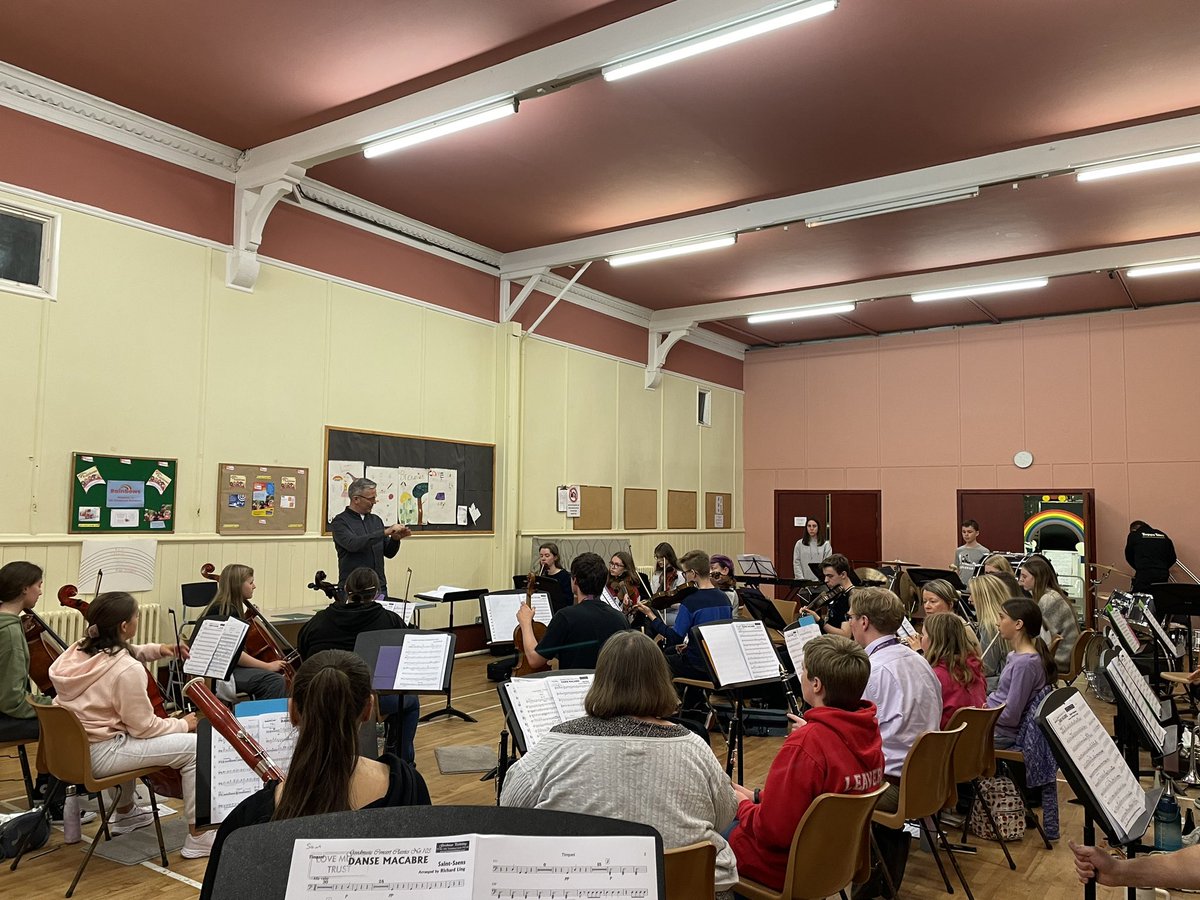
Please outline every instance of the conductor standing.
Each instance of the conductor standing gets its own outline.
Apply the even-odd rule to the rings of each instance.
[[[356,568],[366,567],[375,571],[379,579],[381,592],[387,596],[387,586],[384,559],[397,556],[401,540],[412,533],[409,527],[397,524],[385,527],[381,518],[372,513],[377,497],[377,484],[367,478],[358,478],[351,483],[348,490],[349,506],[332,519],[331,529],[338,557],[338,586],[341,591],[349,574]]]
[[[1173,543],[1169,536],[1140,520],[1131,523],[1125,550],[1126,561],[1133,567],[1135,572],[1132,582],[1132,590],[1137,593],[1148,593],[1150,585],[1168,581],[1170,568],[1176,563],[1176,555]]]

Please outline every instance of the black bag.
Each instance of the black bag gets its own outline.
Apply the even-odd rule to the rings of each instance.
[[[494,682],[502,682],[507,681],[511,678],[512,672],[516,665],[517,660],[515,656],[510,656],[505,658],[496,660],[487,664],[486,669],[486,676],[489,681]]]
[[[44,808],[39,807],[29,811],[15,815],[0,825],[0,859],[14,858],[21,846],[25,840],[25,851],[35,850],[43,846],[48,842],[50,834],[50,819]]]

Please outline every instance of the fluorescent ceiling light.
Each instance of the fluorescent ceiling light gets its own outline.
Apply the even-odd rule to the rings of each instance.
[[[732,234],[698,240],[687,243],[680,243],[615,255],[606,259],[611,266],[618,267],[653,260],[689,254],[732,245],[736,243],[736,235]]]
[[[911,297],[914,302],[922,302],[951,299],[983,296],[1044,287],[1049,283],[1047,276],[1014,281],[970,286],[924,292],[912,293]]]
[[[782,4],[764,12],[653,49],[602,68],[603,78],[607,81],[617,80],[712,50],[833,11],[837,6],[837,0],[805,0]]]
[[[979,187],[971,188],[933,193],[917,197],[866,205],[846,210],[809,217],[804,220],[805,226],[812,227],[864,218],[900,211],[926,207],[978,197]]]
[[[1136,267],[1126,270],[1126,275],[1133,278],[1196,271],[1200,271],[1200,259]]]
[[[401,131],[365,146],[362,152],[365,157],[371,158],[408,147],[515,114],[517,110],[517,102],[514,97],[502,101],[462,111]]]
[[[843,303],[819,305],[755,314],[747,318],[748,324],[757,324],[777,321],[816,317],[820,316],[852,313],[857,305],[853,302]]]
[[[1118,161],[1080,168],[1076,170],[1077,181],[1081,182],[1190,164],[1200,163],[1200,149],[1194,149],[1183,151],[1178,151],[1135,159]]]

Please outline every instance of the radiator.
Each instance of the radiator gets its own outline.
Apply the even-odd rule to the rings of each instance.
[[[51,629],[69,645],[82,638],[87,626],[82,614],[72,608],[61,607],[50,610],[37,610],[39,617],[43,619]],[[161,643],[160,630],[160,606],[156,604],[140,604],[138,630],[133,641],[140,643]],[[157,670],[158,662],[148,664],[152,670]]]

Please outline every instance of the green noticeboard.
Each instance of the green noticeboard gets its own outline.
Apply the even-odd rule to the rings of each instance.
[[[177,461],[172,459],[124,457],[74,453],[72,464],[72,482],[69,532],[74,533],[128,533],[132,532],[173,533],[174,525]]]

